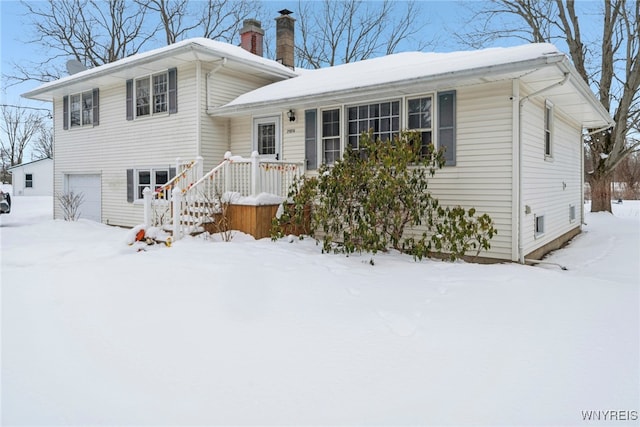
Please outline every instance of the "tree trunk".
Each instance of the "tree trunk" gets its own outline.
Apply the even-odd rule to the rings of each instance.
[[[591,196],[592,200],[591,205],[591,212],[600,212],[604,211],[612,213],[611,200],[611,178],[609,174],[604,176],[594,177],[588,181],[591,187]]]

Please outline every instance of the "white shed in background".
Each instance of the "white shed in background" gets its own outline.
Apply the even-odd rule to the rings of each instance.
[[[53,159],[49,158],[42,159],[14,166],[7,170],[12,174],[13,196],[53,196]]]

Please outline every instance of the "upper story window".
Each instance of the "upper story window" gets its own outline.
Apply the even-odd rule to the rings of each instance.
[[[77,128],[85,126],[97,126],[99,123],[99,89],[92,89],[94,90],[74,94],[63,97],[63,127],[65,130],[71,128]]]
[[[552,157],[552,151],[553,129],[553,116],[554,118],[553,104],[548,101],[545,102],[544,123],[544,148],[545,158]]]
[[[164,72],[129,80],[126,83],[126,112],[127,120],[133,120],[134,118],[145,117],[157,114],[168,113],[170,114],[177,113],[177,69],[173,68]]]
[[[371,131],[374,139],[388,140],[399,133],[400,129],[400,101],[384,102],[348,107],[347,111],[348,121],[348,143],[353,149],[359,149],[359,141],[361,133]]]

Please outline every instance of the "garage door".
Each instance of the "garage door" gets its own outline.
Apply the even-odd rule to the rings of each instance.
[[[67,191],[83,195],[83,202],[79,209],[81,219],[86,219],[101,222],[101,178],[99,174],[71,174],[67,176]]]

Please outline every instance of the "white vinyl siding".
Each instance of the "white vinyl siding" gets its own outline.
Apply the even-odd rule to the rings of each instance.
[[[447,166],[437,171],[435,177],[431,178],[429,187],[442,204],[450,206],[460,205],[466,209],[476,207],[478,214],[486,213],[491,216],[498,233],[491,241],[491,251],[481,252],[481,256],[504,259],[511,259],[512,223],[511,207],[512,201],[512,104],[510,98],[512,94],[512,86],[510,81],[457,88],[456,93],[456,113],[455,166]]]
[[[102,193],[102,221],[111,225],[133,226],[142,222],[144,206],[127,202],[127,169],[153,168],[161,165],[174,166],[177,158],[189,161],[197,156],[196,121],[196,103],[187,101],[195,98],[195,64],[178,68],[179,113],[165,116],[158,120],[125,120],[126,90],[124,81],[118,85],[100,88],[100,126],[80,128],[71,132],[62,130],[62,98],[56,99],[54,105],[56,153],[54,168],[54,187],[56,192],[63,190],[64,184],[63,180],[64,174],[100,174]],[[57,202],[54,213],[55,218],[61,218],[61,212]]]
[[[570,206],[581,206],[581,185],[580,158],[582,154],[581,129],[579,125],[568,120],[557,107],[553,106],[552,133],[552,162],[544,155],[545,145],[545,119],[548,103],[543,99],[537,99],[524,105],[522,125],[523,141],[522,164],[522,204],[530,207],[531,214],[523,214],[523,246],[525,255],[537,249],[579,226],[579,221],[571,220],[568,211]],[[534,217],[544,215],[544,234],[536,233]]]
[[[201,81],[201,91],[203,95],[201,101],[201,154],[205,161],[204,170],[207,171],[214,167],[223,160],[225,152],[230,151],[235,155],[251,156],[252,140],[251,118],[225,118],[213,117],[207,114],[207,108],[213,108],[223,105],[244,93],[269,83],[268,81],[251,76],[247,76],[242,73],[222,67],[207,78],[207,74],[218,66],[212,64],[209,69],[203,65]],[[209,88],[208,95],[205,95],[205,87]],[[283,141],[283,150],[287,150],[284,145],[286,141]]]
[[[475,207],[479,213],[489,213],[499,233],[491,241],[492,250],[481,255],[501,259],[511,259],[512,221],[512,144],[513,140],[512,119],[512,85],[510,81],[466,87],[456,90],[456,165],[438,170],[435,177],[430,180],[430,188],[443,204],[452,206],[459,205],[468,208]],[[305,134],[303,124],[295,128],[295,133],[285,134],[285,152],[293,145],[299,148],[299,154],[286,160],[302,161],[304,157]],[[241,141],[246,139],[246,129],[251,127],[251,122],[243,118],[233,118],[231,131],[233,141]],[[338,107],[324,106],[318,109],[318,153],[322,155],[322,111]],[[402,98],[401,110],[405,108],[407,100],[424,97],[421,93]],[[401,114],[401,129],[408,128],[408,118]],[[303,121],[304,115],[298,113],[296,123]],[[345,144],[346,135],[342,135],[342,144]],[[422,229],[418,228],[412,232],[421,233]],[[356,105],[368,105],[372,103],[363,102]],[[339,129],[346,132],[346,124]],[[432,126],[436,124],[434,116]],[[434,103],[437,97],[433,94]]]

